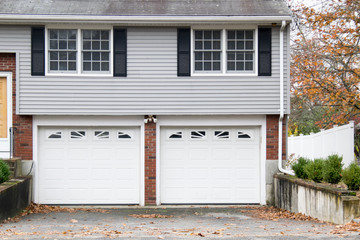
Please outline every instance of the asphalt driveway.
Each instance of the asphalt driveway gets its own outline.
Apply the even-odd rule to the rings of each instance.
[[[116,239],[120,238],[129,239],[236,239],[360,239],[360,228],[351,228],[343,226],[338,226],[313,220],[308,218],[281,212],[275,209],[257,206],[204,207],[184,207],[171,206],[167,207],[160,207],[142,208],[138,207],[106,208],[99,209],[93,208],[80,210],[55,208],[50,211],[36,211],[32,214],[0,224],[0,239]]]

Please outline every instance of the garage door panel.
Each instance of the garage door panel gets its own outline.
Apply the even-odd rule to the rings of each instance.
[[[91,153],[93,157],[93,159],[98,160],[103,160],[110,159],[112,158],[111,154],[112,148],[108,147],[109,148],[101,148],[97,147],[93,149]],[[100,143],[101,142],[97,143],[100,144]],[[103,142],[102,144],[104,144]]]
[[[46,171],[43,176],[43,179],[46,180],[60,180],[64,178],[64,169],[60,168],[58,169],[46,169]]]
[[[49,169],[62,169],[64,168],[64,164],[63,160],[57,160],[59,159],[53,160],[46,159],[48,160],[42,165],[44,167],[42,168]]]
[[[241,168],[237,167],[239,168],[233,169],[235,170],[235,174],[237,178],[242,179],[247,179],[249,180],[254,179],[258,179],[259,171],[259,169],[257,168]]]
[[[116,160],[106,159],[92,159],[94,160],[91,165],[91,168],[95,170],[98,169],[110,169],[115,165],[117,165],[117,161]]]
[[[201,204],[212,203],[260,203],[260,154],[259,129],[255,127],[213,127],[195,128],[183,127],[172,128],[170,127],[161,129],[160,189],[161,199],[161,203],[197,203]],[[170,133],[174,134],[174,132],[179,133],[176,140],[170,138]],[[198,132],[194,135],[200,139],[192,139],[194,130]]]
[[[93,158],[92,157],[91,152],[90,154],[90,149],[84,148],[82,149],[68,149],[68,150],[65,155],[62,156],[66,157],[69,161],[75,162],[73,161],[81,161],[85,163],[88,162],[89,164],[89,159]]]
[[[54,147],[52,148],[45,149],[42,151],[42,155],[44,159],[47,159],[47,162],[52,161],[62,160],[61,156],[65,156],[64,155],[66,152],[64,148],[56,147],[55,149]]]
[[[199,168],[190,168],[183,172],[183,177],[188,177],[189,179],[196,180],[201,179],[199,180],[207,179],[209,176],[210,171],[209,169]]]
[[[233,184],[234,180],[230,179],[214,179],[214,181],[212,181],[211,185],[211,189],[216,188],[222,188],[226,189],[231,188],[236,188],[232,186],[234,185]],[[239,185],[242,183],[237,184]]]
[[[124,168],[126,169],[113,169],[114,175],[115,180],[132,180],[130,181],[136,180],[136,179],[138,175],[138,169]]]
[[[138,200],[139,199],[132,197],[137,195],[139,190],[137,189],[124,189],[120,190],[113,190],[114,197],[118,202],[123,203],[135,204],[138,203]]]
[[[66,170],[67,176],[65,177],[69,180],[78,180],[87,179],[89,178],[85,177],[89,175],[89,169],[76,169],[70,168]]]
[[[64,189],[56,189],[55,187],[53,188],[45,188],[46,192],[42,196],[50,201],[53,201],[55,205],[56,204],[63,199],[64,193]]]
[[[121,150],[116,150],[116,159],[123,160],[132,160],[134,158],[134,154],[138,155],[139,154],[138,152],[139,148],[136,148],[123,146]],[[120,146],[122,142],[119,142]]]
[[[234,190],[233,188],[215,187],[214,187],[212,191],[212,198],[222,201],[226,201],[225,202],[232,197]]]
[[[58,182],[58,185],[63,187],[66,189],[88,189],[89,187],[89,180],[87,179],[68,179],[72,181],[68,181],[66,182],[62,185],[60,185]]]
[[[101,180],[113,180],[112,171],[112,169],[108,168],[105,168],[101,169],[93,169],[91,172],[91,179],[98,181]]]
[[[210,158],[208,158],[208,157],[210,149],[208,148],[196,148],[192,147],[187,150],[187,151],[189,155],[189,160],[192,161],[205,161]]]
[[[51,128],[45,127],[40,129],[39,162],[39,202],[47,204],[138,204],[140,200],[140,149],[139,128],[128,128],[106,127],[108,128],[77,127]],[[131,138],[118,139],[118,133],[131,132]],[[60,133],[61,139],[49,139],[48,137],[55,133]]]
[[[211,149],[212,153],[212,160],[223,162],[221,161],[230,161],[232,160],[232,156],[233,152],[231,147],[223,147],[221,148],[217,148]]]
[[[222,169],[213,169],[212,172],[212,177],[216,179],[228,179],[232,177],[233,175],[234,177],[234,169],[224,168]]]
[[[88,190],[86,189],[81,188],[77,187],[71,187],[66,190],[69,194],[69,199],[74,200],[81,200],[87,197],[88,197]]]

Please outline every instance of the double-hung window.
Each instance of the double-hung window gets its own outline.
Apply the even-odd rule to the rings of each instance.
[[[221,30],[195,30],[195,45],[194,49],[195,61],[195,71],[218,72],[220,72],[221,68],[221,57],[222,53],[221,44]]]
[[[254,31],[244,30],[228,30],[227,33],[227,59],[226,64],[227,68],[227,72],[239,72],[254,71],[254,57],[255,53],[254,48]]]
[[[70,72],[76,72],[77,68],[77,30],[51,29],[53,30],[49,30],[49,71]]]
[[[110,44],[111,34],[110,30],[76,29],[48,29],[48,73],[64,73],[83,74],[81,73],[89,74],[98,73],[109,74],[111,67],[111,52]]]
[[[246,73],[251,74],[256,74],[255,63],[256,59],[255,38],[256,31],[253,29],[248,30],[228,29],[223,29],[219,30],[193,30],[193,73],[198,74],[202,73],[207,74],[215,73],[222,74],[242,74]]]
[[[86,72],[87,71],[103,71],[108,72],[110,68],[110,40],[110,35],[109,31],[105,30],[82,30],[82,71]]]

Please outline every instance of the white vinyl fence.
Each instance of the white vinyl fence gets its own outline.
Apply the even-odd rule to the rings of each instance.
[[[306,157],[311,159],[320,158],[325,158],[332,154],[337,154],[343,157],[344,168],[354,161],[354,122],[350,120],[350,123],[339,127],[335,125],[332,129],[326,130],[322,130],[318,133],[308,135],[292,136],[288,138],[288,152],[289,156],[293,154],[297,157]]]

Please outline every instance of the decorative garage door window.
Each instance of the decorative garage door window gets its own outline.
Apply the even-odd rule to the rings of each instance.
[[[229,131],[214,131],[214,135],[215,139],[229,139],[230,135]]]
[[[126,133],[126,132],[119,131],[118,134],[118,139],[131,139],[130,133]]]
[[[180,131],[170,134],[169,139],[182,139],[182,133],[183,132]]]
[[[205,139],[206,137],[206,131],[191,131],[191,138],[194,139]]]
[[[84,139],[86,136],[86,132],[84,131],[71,131],[70,137],[72,138],[70,139]]]
[[[94,134],[95,138],[98,139],[109,139],[110,135],[109,131],[95,131]]]
[[[48,139],[61,139],[62,137],[62,132],[60,131],[56,131],[58,132],[53,133],[48,136]]]
[[[241,139],[251,139],[251,136],[249,134],[251,133],[247,133],[244,131],[238,131],[238,138]]]

